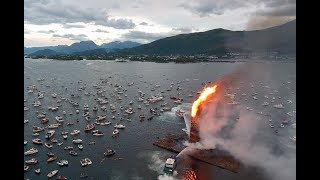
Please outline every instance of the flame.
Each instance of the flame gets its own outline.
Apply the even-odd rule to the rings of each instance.
[[[206,100],[208,96],[216,92],[216,89],[217,85],[212,86],[214,87],[209,87],[205,88],[201,94],[200,95],[198,99],[193,103],[192,107],[191,116],[194,117],[197,115],[198,108],[202,102]]]

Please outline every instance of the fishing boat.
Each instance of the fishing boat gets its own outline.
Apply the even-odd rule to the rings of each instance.
[[[75,144],[79,144],[82,143],[82,139],[75,139],[71,141]]]
[[[58,170],[54,170],[50,172],[49,172],[47,176],[48,177],[50,178],[54,176],[58,173]]]
[[[38,160],[34,158],[33,158],[29,160],[26,160],[25,163],[27,164],[34,164],[38,163]]]
[[[44,143],[45,146],[50,149],[51,147],[52,149],[53,145],[49,143]]]
[[[27,151],[23,153],[25,154],[23,155],[31,155],[39,152],[38,151],[36,148],[32,148]]]
[[[86,132],[91,130],[95,128],[94,124],[90,123],[88,123],[85,128],[84,131],[86,131]]]
[[[55,156],[51,156],[53,157],[49,157],[47,160],[47,162],[51,162],[57,159],[57,157]]]
[[[106,150],[108,151],[104,152],[104,156],[111,156],[115,154],[116,152],[116,151],[112,149],[108,149]]]
[[[31,141],[35,144],[36,144],[40,145],[43,144],[42,140],[38,138],[34,139]]]

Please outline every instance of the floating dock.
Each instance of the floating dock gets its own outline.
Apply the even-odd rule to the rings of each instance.
[[[240,166],[240,162],[236,159],[229,153],[218,149],[202,150],[196,149],[192,154],[188,154],[193,158],[210,164],[230,171],[235,173],[239,172]],[[153,144],[154,145],[176,153],[180,153],[186,146],[183,145],[183,141],[184,142],[188,139],[187,135],[181,135],[169,134],[163,138],[157,138]]]

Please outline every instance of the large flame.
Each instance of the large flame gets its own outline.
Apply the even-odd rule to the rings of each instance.
[[[194,117],[197,115],[198,109],[198,108],[202,102],[206,100],[208,96],[214,93],[215,93],[217,85],[212,86],[214,87],[209,87],[205,88],[201,94],[200,95],[198,99],[193,103],[192,107],[191,116]]]

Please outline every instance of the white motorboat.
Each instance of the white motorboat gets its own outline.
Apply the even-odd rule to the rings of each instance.
[[[69,133],[72,135],[76,135],[80,133],[80,130],[73,130],[73,131]]]
[[[118,129],[114,129],[112,133],[113,135],[114,136],[118,134],[119,132],[119,130]]]
[[[36,144],[40,145],[43,144],[42,140],[38,138],[34,139],[31,141],[35,144]]]
[[[70,152],[69,150],[69,154],[73,156],[77,156],[77,153],[73,150],[71,150]]]
[[[34,168],[34,172],[37,174],[40,174],[41,173],[41,169],[39,168],[35,169]]]
[[[24,120],[24,124],[28,123],[30,121],[28,120]]]
[[[109,121],[105,121],[107,122],[101,122],[100,125],[109,125],[113,122]]]
[[[261,105],[264,106],[268,106],[270,104],[267,102],[265,102]]]
[[[30,109],[28,107],[24,107],[24,111],[28,111]]]
[[[56,116],[55,118],[57,122],[61,123],[64,122],[63,117],[59,116]]]
[[[78,147],[81,151],[83,149],[83,145],[81,144],[79,144]]]
[[[28,171],[29,170],[29,166],[25,165],[24,166],[24,171]]]
[[[61,124],[59,123],[55,123],[57,124],[50,124],[46,127],[49,129],[54,129],[58,128]]]
[[[89,158],[85,158],[80,160],[80,164],[83,166],[91,165],[92,163],[92,162]]]
[[[98,131],[94,133],[93,132],[93,136],[103,136],[105,134],[103,133]]]
[[[117,123],[114,127],[114,128],[123,129],[125,128],[125,126],[121,124]]]
[[[34,158],[33,158],[29,160],[26,160],[25,163],[27,164],[37,164],[38,162],[38,160]]]
[[[101,116],[97,116],[96,121],[101,121],[106,119],[108,117],[105,115]]]
[[[29,142],[25,140],[24,142],[24,146],[25,145]]]
[[[48,173],[47,177],[51,178],[51,177],[55,176],[58,172],[58,170],[54,170],[52,171],[49,173]]]
[[[46,132],[45,138],[48,139],[49,139],[55,134],[55,130],[50,130]]]
[[[273,106],[274,108],[283,109],[285,107],[281,104],[278,104]]]
[[[73,150],[73,147],[71,146],[68,146],[64,147],[64,150]]]
[[[66,139],[68,139],[66,138],[68,137],[66,133],[64,136],[63,134],[63,138]]]
[[[36,148],[32,148],[27,151],[23,153],[25,154],[23,155],[31,155],[39,152],[38,151]]]
[[[54,98],[58,97],[57,96],[57,95],[58,94],[54,93],[50,95]]]
[[[60,146],[64,143],[62,142],[60,142],[56,145]]]
[[[59,166],[67,166],[68,165],[68,161],[64,159],[59,160],[57,163]]]
[[[82,139],[75,139],[71,141],[75,144],[79,144],[82,143]]]
[[[50,149],[51,147],[52,149],[53,145],[49,143],[44,143],[45,146]]]

